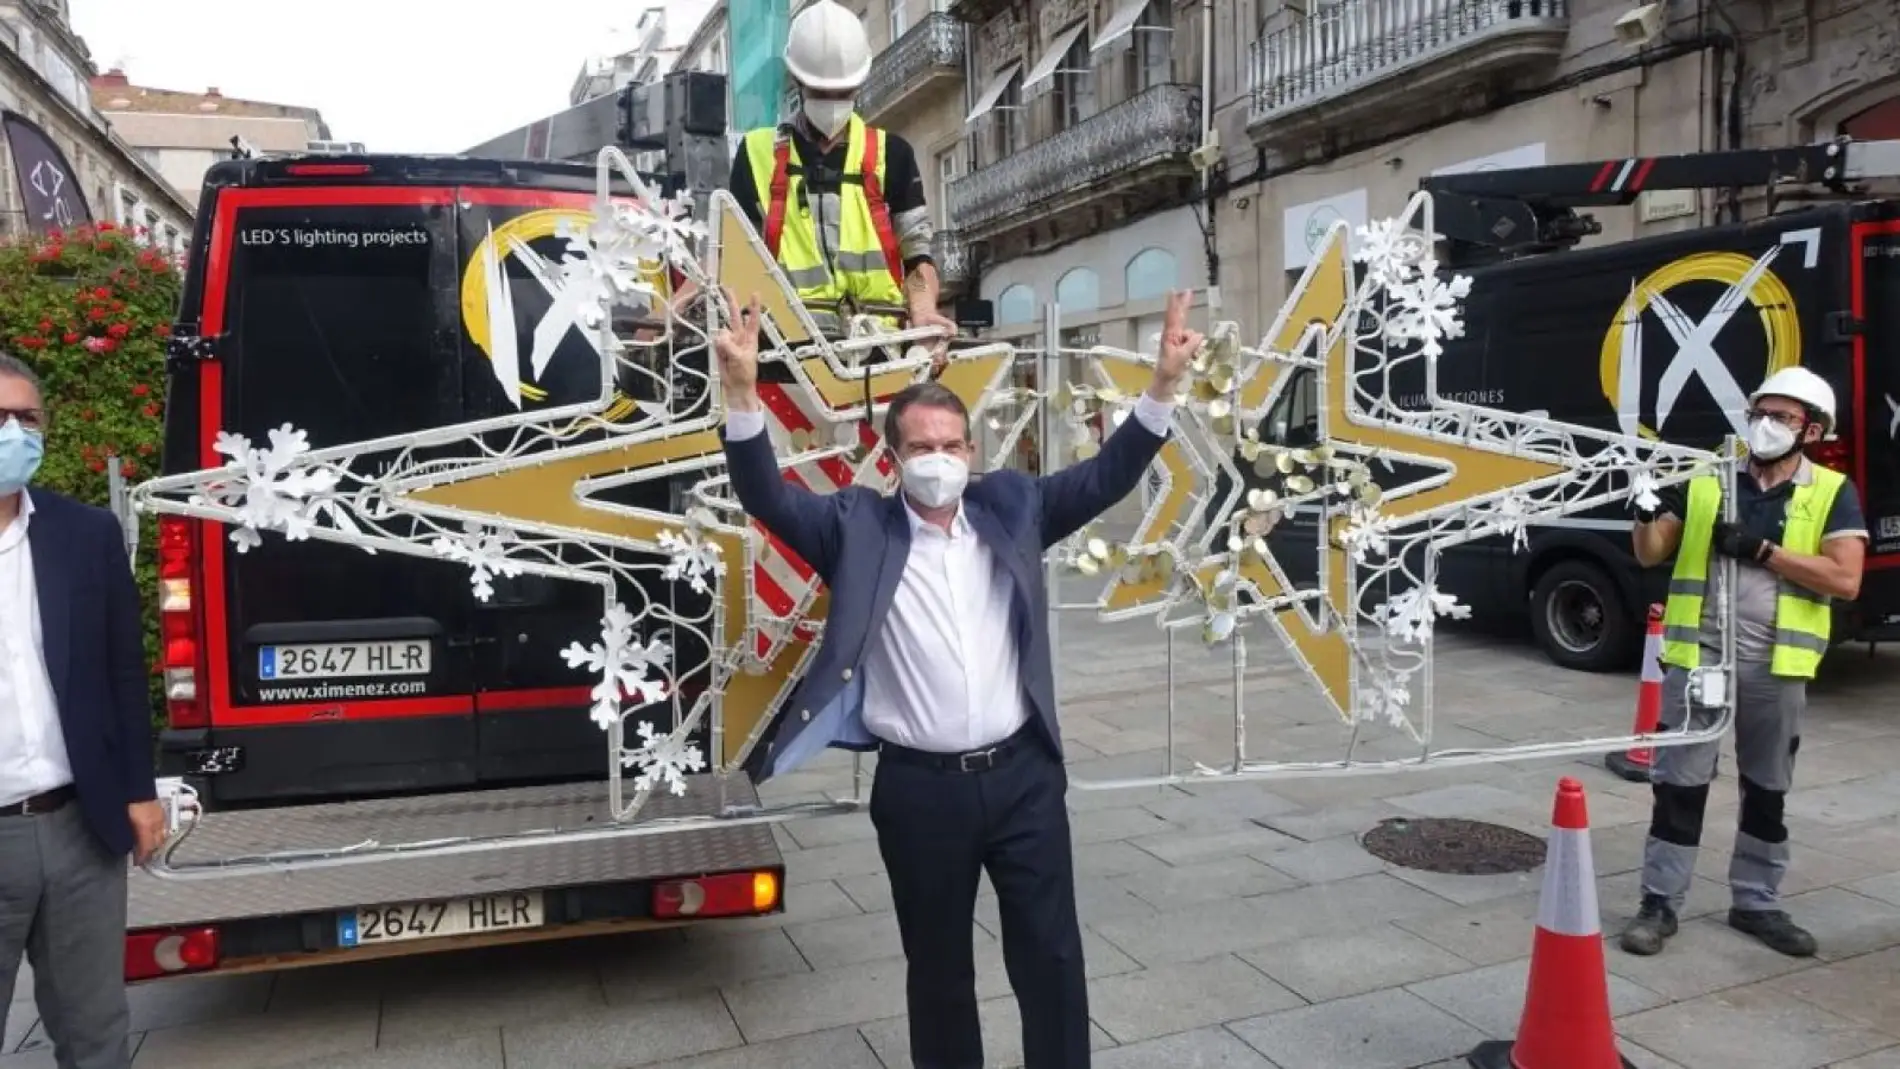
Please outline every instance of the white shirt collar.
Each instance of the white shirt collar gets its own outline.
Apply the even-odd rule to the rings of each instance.
[[[941,535],[945,533],[943,529],[931,523],[920,515],[907,495],[901,489],[897,492],[901,499],[904,512],[913,535],[921,530],[930,529]],[[971,531],[964,502],[959,501],[957,509],[951,521],[948,537],[957,538],[967,535]]]
[[[24,487],[20,492],[20,509],[15,519],[0,529],[0,544],[11,545],[16,540],[24,540],[29,524],[29,520],[35,509],[30,493]]]

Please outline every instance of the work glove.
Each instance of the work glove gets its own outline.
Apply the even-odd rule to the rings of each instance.
[[[1684,493],[1680,485],[1661,488],[1655,491],[1658,501],[1654,508],[1644,508],[1640,505],[1634,506],[1634,516],[1637,521],[1646,524],[1655,522],[1658,517],[1665,514],[1683,516],[1685,509]]]
[[[1713,528],[1712,543],[1717,552],[1735,559],[1757,563],[1763,563],[1775,548],[1773,543],[1749,533],[1739,525],[1724,521],[1718,521]]]

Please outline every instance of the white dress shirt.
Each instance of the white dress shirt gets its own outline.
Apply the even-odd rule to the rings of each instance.
[[[34,504],[23,490],[19,515],[0,532],[0,806],[16,804],[38,794],[71,784],[72,774],[44,653],[35,574],[27,535]]]
[[[925,521],[905,500],[911,535],[911,549],[886,620],[866,651],[863,717],[866,729],[874,736],[905,747],[939,753],[980,750],[1008,738],[1026,723],[1030,711],[1020,683],[1019,656],[1011,622],[1012,580],[968,522],[964,509],[959,507],[948,532]],[[1169,434],[1173,406],[1142,394],[1133,415],[1146,428],[1161,438]],[[727,438],[736,441],[749,439],[766,430],[764,412],[731,411],[726,415]]]

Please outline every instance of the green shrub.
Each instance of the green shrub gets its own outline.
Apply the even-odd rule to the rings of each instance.
[[[168,257],[137,242],[138,234],[104,223],[0,242],[0,346],[24,361],[41,377],[50,416],[45,458],[35,484],[101,507],[109,502],[107,458],[116,456],[128,483],[156,475],[162,428],[166,339],[179,302],[181,275]],[[145,605],[147,651],[155,710],[162,710],[162,682],[158,669],[154,520],[142,518],[136,577]]]

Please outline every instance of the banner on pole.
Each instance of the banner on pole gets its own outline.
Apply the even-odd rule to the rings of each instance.
[[[29,230],[43,230],[89,223],[93,220],[77,176],[64,154],[43,130],[24,116],[11,111],[0,111],[0,133],[10,148],[14,172],[20,183]]]
[[[732,127],[739,131],[777,125],[782,112],[786,88],[782,56],[789,30],[791,5],[784,0],[729,0],[727,26],[731,59],[732,99]],[[745,27],[745,34],[734,33],[734,28]]]

